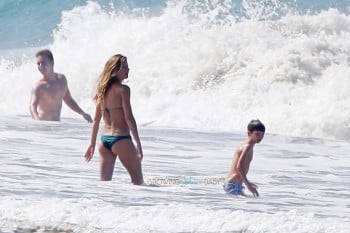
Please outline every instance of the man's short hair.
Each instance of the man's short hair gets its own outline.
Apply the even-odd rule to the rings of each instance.
[[[265,127],[263,123],[259,120],[251,120],[248,125],[247,128],[247,129],[249,132],[258,131],[265,132]]]
[[[41,50],[36,53],[36,57],[41,56],[47,57],[51,62],[54,62],[54,60],[52,52],[48,49],[44,49],[42,50]]]

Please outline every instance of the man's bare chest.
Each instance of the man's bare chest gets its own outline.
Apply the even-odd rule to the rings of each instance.
[[[48,83],[42,84],[41,88],[41,95],[42,97],[54,100],[61,100],[64,96],[65,91],[64,86],[63,87],[60,83],[56,83]]]

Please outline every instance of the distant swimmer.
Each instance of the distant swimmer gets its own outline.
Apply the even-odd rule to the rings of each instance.
[[[59,121],[61,113],[62,105],[63,100],[67,106],[80,115],[87,121],[92,124],[92,120],[91,116],[83,111],[72,97],[68,86],[66,77],[62,74],[56,73],[54,71],[54,59],[52,54],[50,50],[45,49],[37,52],[36,54],[37,64],[38,69],[42,75],[42,77],[35,85],[32,90],[30,104],[30,111],[32,118],[36,120],[55,121]]]
[[[234,157],[232,161],[231,169],[225,180],[224,187],[225,192],[230,195],[244,195],[243,188],[245,187],[241,184],[244,183],[250,192],[255,196],[259,196],[257,189],[258,187],[247,179],[247,172],[248,174],[250,164],[253,158],[253,149],[255,144],[261,142],[264,136],[265,132],[265,127],[261,121],[257,120],[253,120],[249,122],[247,128],[248,132],[248,140],[236,149]]]
[[[96,107],[90,145],[87,150],[85,156],[86,162],[92,159],[95,149],[96,139],[98,132],[100,121],[103,116],[104,128],[99,148],[100,158],[100,180],[104,181],[108,181],[112,179],[114,167],[117,156],[123,165],[127,170],[131,178],[131,182],[136,185],[143,184],[143,178],[141,165],[141,161],[143,157],[141,142],[138,133],[136,122],[133,115],[130,100],[130,88],[122,83],[123,80],[128,78],[129,69],[126,56],[118,54],[111,57],[106,63],[104,69],[101,74],[97,86],[97,92],[94,98],[96,102]],[[136,149],[133,143],[130,132],[136,143]]]

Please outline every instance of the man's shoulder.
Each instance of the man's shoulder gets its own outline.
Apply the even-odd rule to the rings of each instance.
[[[46,81],[41,79],[42,80],[37,81],[34,85],[32,89],[34,91],[40,90],[47,82]]]
[[[56,76],[58,81],[65,81],[66,83],[67,80],[64,74],[60,73],[55,73]]]
[[[68,88],[68,82],[64,74],[59,73],[55,73],[56,77],[56,82],[60,87],[61,88],[63,89],[61,90]]]

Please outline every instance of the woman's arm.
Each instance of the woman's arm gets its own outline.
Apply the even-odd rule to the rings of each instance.
[[[91,140],[90,145],[87,150],[85,154],[85,158],[88,163],[92,158],[94,153],[96,142],[99,126],[102,115],[100,103],[96,105],[95,114],[93,125],[91,136]]]
[[[130,101],[130,88],[127,86],[123,86],[121,94],[122,104],[123,109],[125,118],[129,128],[136,143],[138,152],[141,159],[143,158],[143,155],[141,143],[138,133],[137,126],[135,119],[133,115],[131,106]]]

